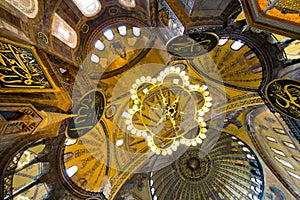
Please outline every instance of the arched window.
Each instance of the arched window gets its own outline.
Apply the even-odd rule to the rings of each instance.
[[[53,35],[67,45],[72,48],[75,48],[77,44],[77,35],[74,29],[66,22],[56,13],[55,12],[52,23],[52,35]]]
[[[244,44],[241,40],[237,40],[233,42],[231,46],[231,49],[234,50],[238,51],[239,50],[244,46]]]
[[[138,27],[134,27],[132,28],[133,34],[134,35],[137,37],[139,37],[141,34],[141,29]]]
[[[101,2],[100,4],[99,0],[73,0],[73,1],[84,16],[89,17],[95,16],[96,14],[100,12],[101,8]]]
[[[10,4],[25,15],[30,18],[35,18],[38,12],[38,1],[36,0],[6,0],[6,2],[8,2]]]
[[[119,26],[118,29],[119,32],[121,36],[125,36],[127,33],[127,29],[125,25],[121,25],[123,26]]]
[[[123,6],[130,8],[134,8],[136,5],[136,4],[135,0],[119,0],[119,3]]]
[[[67,146],[75,144],[77,141],[76,139],[66,139],[66,141],[65,145]]]
[[[69,167],[71,168],[66,169],[66,174],[67,172],[68,177],[71,177],[78,171],[78,167],[74,165],[75,166]]]
[[[37,179],[44,173],[43,166],[45,165],[39,161],[39,153],[41,156],[44,152],[45,145],[43,140],[41,140],[30,144],[23,148],[18,152],[15,155],[10,161],[7,168],[5,169],[5,173],[3,181],[4,188],[4,199],[43,199],[47,194],[48,189],[46,185]]]
[[[99,56],[98,56],[94,54],[92,54],[91,57],[91,61],[95,63],[99,63],[100,61],[100,60]]]
[[[95,48],[101,51],[104,50],[105,46],[103,42],[99,40],[97,40],[94,46]]]
[[[228,40],[228,38],[222,38],[219,40],[219,44],[217,45],[221,46],[225,45],[225,44]]]
[[[114,34],[112,30],[110,29],[106,30],[103,34],[106,38],[108,40],[113,40],[114,38]]]

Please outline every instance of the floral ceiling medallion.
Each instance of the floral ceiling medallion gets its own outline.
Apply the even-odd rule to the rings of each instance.
[[[181,145],[192,146],[196,146],[201,143],[206,137],[206,124],[203,118],[205,114],[210,110],[212,98],[210,96],[206,85],[196,85],[190,83],[186,72],[177,67],[172,66],[164,69],[155,77],[143,76],[132,85],[131,94],[131,98],[128,111],[123,113],[123,117],[128,118],[125,120],[127,131],[136,136],[145,138],[151,151],[159,155],[171,155]]]

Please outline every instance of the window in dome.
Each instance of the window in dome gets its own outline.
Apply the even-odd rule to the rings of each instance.
[[[275,153],[285,157],[287,156],[281,151],[277,149],[271,147],[272,151],[275,152]]]
[[[293,165],[287,161],[284,160],[279,158],[276,156],[274,156],[275,159],[285,166],[291,168],[291,169],[295,169]]]
[[[124,142],[123,139],[120,139],[116,141],[116,146],[120,146],[123,145]]]
[[[285,131],[283,129],[279,128],[273,128],[273,131],[279,134],[285,134]]]
[[[251,66],[248,66],[252,68],[252,72],[255,73],[261,73],[262,71],[262,67],[260,63],[256,64],[255,64]]]
[[[52,23],[52,35],[53,35],[67,45],[72,48],[75,48],[77,44],[77,35],[74,29],[70,27],[70,25],[62,19],[59,15],[55,13]]]
[[[38,1],[36,0],[6,0],[6,2],[7,2],[13,6],[15,8],[21,12],[25,15],[30,18],[35,18],[38,12]]]
[[[241,148],[244,150],[242,151],[249,152],[251,151],[246,147]]]
[[[253,183],[260,185],[262,185],[262,181],[256,178],[252,177],[251,180]]]
[[[222,38],[219,40],[219,44],[217,45],[221,46],[225,45],[225,44],[228,40],[228,38]]]
[[[246,155],[248,159],[250,159],[254,160],[256,158],[253,156],[254,155],[248,154]]]
[[[101,2],[100,4],[99,0],[73,0],[73,1],[84,16],[89,17],[95,16],[96,14],[100,12],[101,8]]]
[[[99,63],[100,61],[100,60],[99,56],[98,56],[94,54],[92,54],[91,57],[91,61],[95,63]]]
[[[292,143],[286,141],[282,141],[283,144],[288,147],[294,149],[296,149],[296,146]]]
[[[78,171],[78,167],[77,166],[73,166],[67,169],[66,170],[67,175],[70,177],[71,177]]]
[[[76,139],[69,139],[67,138],[65,142],[65,146],[66,144],[67,146],[75,144],[77,141]]]
[[[253,194],[249,193],[248,196],[251,200],[259,200],[259,198]],[[255,191],[255,190],[254,189],[254,191]]]
[[[105,46],[103,42],[99,40],[97,40],[94,46],[95,48],[101,51],[104,50]]]
[[[268,136],[266,136],[266,139],[272,142],[277,142],[275,138]]]
[[[141,33],[141,29],[137,27],[133,27],[132,30],[133,31],[133,35],[134,35],[138,37],[139,37]]]
[[[126,26],[120,26],[119,25],[118,30],[120,34],[120,35],[125,36],[127,33]]]
[[[153,184],[153,180],[151,178],[150,182],[150,186],[154,185]]]
[[[261,109],[260,113],[256,115],[253,113],[252,119],[254,119],[254,123],[250,124],[251,127],[255,127],[255,133],[251,131],[251,137],[255,137],[254,143],[259,144],[259,149],[261,149],[266,161],[269,162],[270,166],[274,167],[278,172],[283,179],[283,183],[291,185],[293,190],[297,191],[299,185],[294,175],[288,174],[288,170],[292,172],[299,177],[300,173],[299,168],[299,163],[300,159],[299,155],[299,145],[297,141],[292,134],[289,134],[290,130],[287,124],[281,119],[277,113],[275,114],[267,109]],[[267,128],[267,130],[261,130],[259,127],[260,124],[264,124]]]
[[[300,162],[300,157],[293,155],[291,156],[298,162]]]
[[[241,40],[237,40],[233,42],[231,46],[231,49],[234,50],[238,51],[239,50],[244,46],[244,44]]]
[[[135,0],[119,0],[119,3],[123,6],[130,8],[134,8],[136,5],[136,4]]]
[[[106,38],[106,39],[111,40],[115,39],[114,38],[114,35],[111,29],[106,30],[104,33],[103,33]]]
[[[291,176],[299,180],[300,180],[300,176],[296,174],[289,171],[287,171]]]
[[[155,192],[155,188],[151,188],[151,193],[153,196]]]

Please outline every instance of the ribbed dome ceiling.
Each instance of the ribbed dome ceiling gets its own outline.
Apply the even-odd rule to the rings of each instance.
[[[246,144],[237,138],[226,133],[222,133],[213,148],[207,154],[203,149],[206,147],[196,147],[190,148],[178,159],[171,165],[154,172],[151,172],[149,182],[151,194],[153,199],[196,199],[200,200],[217,199],[215,200],[224,199],[261,199],[264,191],[264,178],[261,164],[256,156]]]

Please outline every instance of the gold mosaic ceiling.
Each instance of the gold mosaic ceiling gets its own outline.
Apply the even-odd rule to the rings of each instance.
[[[101,197],[106,186],[110,187],[110,198],[117,198],[133,173],[149,173],[148,185],[151,199],[239,199],[262,199],[263,193],[267,191],[262,161],[272,170],[280,181],[295,197],[300,196],[297,192],[299,155],[297,157],[298,147],[293,138],[289,136],[289,127],[284,123],[280,123],[280,116],[269,113],[261,94],[263,89],[273,76],[273,69],[283,66],[279,58],[283,58],[282,51],[279,46],[270,44],[268,34],[229,28],[223,31],[213,29],[219,41],[208,53],[200,51],[185,57],[168,52],[166,40],[172,39],[163,34],[169,32],[168,28],[156,29],[142,27],[142,23],[126,23],[116,20],[92,36],[92,44],[85,49],[91,49],[80,67],[74,86],[72,114],[65,132],[67,138],[61,143],[63,147],[58,160],[66,183],[74,191],[88,196]],[[188,140],[196,136],[197,140],[189,142],[180,142],[179,146],[171,146],[173,152],[152,150],[153,143],[162,149],[171,145],[171,140],[185,135]],[[14,175],[16,188],[20,188],[19,176],[35,179],[29,173],[40,172],[41,164],[36,164],[33,168]],[[270,10],[268,16],[280,18],[283,9],[290,12],[292,6],[280,2],[275,8],[281,12]],[[196,115],[206,103],[205,97],[211,97],[211,108],[202,114]],[[190,46],[175,43],[177,48],[194,49],[194,41],[188,40]],[[31,196],[41,187],[41,196],[45,193],[43,184],[27,192]],[[139,131],[143,128],[155,138],[149,141],[148,136]],[[203,85],[207,85],[206,93],[196,93]],[[21,156],[20,163],[27,159],[25,150]],[[167,82],[157,81],[161,76]],[[36,156],[37,152],[32,151],[31,157]],[[261,6],[267,6],[260,0]],[[284,13],[284,18],[291,16]],[[134,129],[127,124],[135,125]],[[296,24],[298,18],[293,18]]]
[[[300,4],[299,0],[281,0],[277,1],[257,0],[251,0],[249,1],[245,0],[241,1],[244,10],[246,19],[249,24],[249,26],[256,27],[260,29],[268,30],[272,32],[280,34],[299,39],[299,35],[300,31],[299,29],[300,17],[299,19]]]
[[[77,172],[71,175],[65,174],[66,177],[70,176],[70,185],[75,188],[97,194],[103,186],[101,179],[108,177],[112,182],[111,195],[113,199],[134,170],[137,173],[161,170],[169,170],[172,162],[179,163],[186,155],[185,151],[188,147],[179,148],[170,155],[156,155],[151,152],[146,136],[135,134],[128,126],[128,111],[133,107],[135,99],[131,91],[137,88],[136,94],[143,102],[141,109],[141,114],[131,116],[138,130],[145,126],[147,130],[156,131],[160,126],[166,130],[165,135],[160,131],[154,142],[162,146],[169,145],[169,141],[160,138],[170,138],[173,133],[171,126],[176,131],[176,126],[184,123],[184,117],[181,122],[175,116],[175,126],[165,120],[160,111],[154,110],[164,106],[164,102],[174,102],[178,96],[175,89],[168,87],[156,91],[151,85],[149,90],[147,84],[137,87],[138,83],[144,79],[149,81],[160,74],[171,66],[184,72],[189,78],[189,83],[201,85],[205,83],[208,87],[208,91],[212,98],[212,109],[202,117],[208,125],[208,136],[214,136],[217,130],[221,131],[224,124],[224,119],[226,110],[227,102],[239,101],[244,98],[246,102],[241,107],[263,105],[263,102],[259,96],[258,91],[264,83],[264,77],[268,71],[263,64],[262,55],[256,55],[260,52],[253,49],[253,44],[247,42],[247,38],[243,40],[243,34],[235,34],[227,35],[223,33],[219,34],[220,43],[207,54],[197,56],[188,60],[178,60],[170,61],[170,57],[163,43],[159,40],[154,41],[147,55],[137,62],[130,62],[142,53],[141,46],[145,45],[149,47],[150,34],[148,28],[139,28],[139,35],[134,34],[132,25],[126,26],[127,35],[123,36],[118,35],[118,24],[110,27],[114,32],[114,38],[109,41],[100,34],[99,39],[104,47],[100,49],[96,48],[88,55],[87,59],[83,64],[82,74],[87,74],[86,70],[95,79],[100,81],[99,85],[106,85],[106,90],[99,89],[105,98],[105,109],[99,123],[78,138],[70,138],[71,143],[67,141],[64,151],[64,169],[67,171],[75,165]],[[252,171],[246,167],[249,163],[240,163],[245,157],[241,157],[236,166],[232,166],[233,171],[247,170],[243,173],[248,175],[250,180]],[[241,196],[255,195],[246,191],[247,185],[242,185],[235,188],[242,191],[235,194],[228,194],[220,191],[221,196]],[[220,171],[223,166],[212,162],[208,172],[198,172],[202,174],[210,174],[211,179],[217,178],[213,176]],[[258,175],[254,175],[261,181],[247,182],[244,184],[259,184],[263,183],[261,167],[253,151],[251,157],[255,156]],[[234,148],[231,143],[226,145],[219,141],[221,147],[214,146],[221,149],[223,145],[229,148],[231,156],[239,158],[238,150],[230,150]],[[196,167],[197,163],[203,163],[201,159],[195,158],[190,165],[181,165],[186,169]],[[123,72],[116,77],[107,77],[106,70]],[[192,194],[193,198],[203,199],[206,194],[201,196],[200,191]],[[187,131],[192,129],[196,130],[193,124],[183,127]],[[189,177],[179,175],[179,180],[183,179],[189,183]],[[99,84],[95,82],[87,88],[87,95],[89,90]],[[185,112],[183,103],[175,109]],[[90,104],[77,104],[80,110]],[[233,184],[238,184],[233,180],[236,175],[233,173],[231,179]],[[223,137],[231,139],[231,135],[226,133]],[[118,51],[111,44],[118,44]],[[159,198],[163,198],[166,193],[161,193]],[[205,143],[212,140],[203,138]],[[191,104],[186,100],[182,99],[181,101]],[[177,76],[169,76],[173,80]],[[263,191],[260,185],[258,191]],[[207,180],[203,177],[204,185]],[[76,105],[74,111],[78,111]],[[238,108],[232,106],[232,110]],[[192,131],[190,135],[196,134]],[[215,179],[216,183],[221,181]],[[180,85],[180,81],[176,84]],[[247,156],[246,152],[243,156]],[[183,191],[179,195],[183,195]]]

